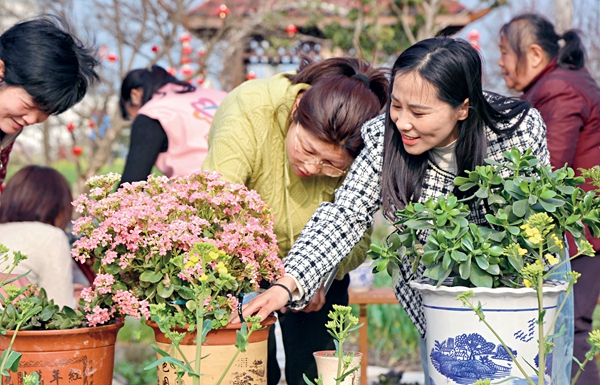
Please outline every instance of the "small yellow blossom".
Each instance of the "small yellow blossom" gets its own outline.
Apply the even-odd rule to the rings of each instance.
[[[199,261],[198,255],[192,254],[187,261],[184,266],[186,269],[190,268],[196,265]]]
[[[208,276],[206,275],[201,275],[199,278],[200,281],[202,282],[206,282],[208,280]]]
[[[558,237],[554,232],[550,237],[557,247],[561,249],[564,248],[564,244],[562,240],[558,238]]]
[[[226,267],[222,261],[221,261],[216,264],[215,268],[220,275],[226,274],[228,271],[227,267]]]
[[[523,257],[524,256],[527,254],[527,250],[519,247],[518,250],[519,255]]]
[[[216,260],[218,257],[219,255],[220,254],[214,251],[210,251],[208,254],[209,260]]]
[[[532,287],[532,283],[528,280],[527,279],[523,279],[523,282],[526,287]]]
[[[559,259],[553,255],[551,254],[545,254],[545,256],[544,256],[550,265],[556,265],[559,261]]]

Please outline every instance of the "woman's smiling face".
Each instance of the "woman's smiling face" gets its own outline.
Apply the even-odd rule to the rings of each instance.
[[[435,147],[444,147],[458,139],[458,121],[468,118],[468,98],[462,104],[456,108],[438,98],[437,88],[414,71],[407,73],[401,73],[395,76],[391,98],[390,117],[401,135],[405,150],[411,155],[419,155]]]
[[[32,97],[24,88],[17,86],[7,86],[0,83],[0,130],[7,134],[11,134],[18,133],[25,126],[45,121],[49,115],[39,109],[35,104]]]

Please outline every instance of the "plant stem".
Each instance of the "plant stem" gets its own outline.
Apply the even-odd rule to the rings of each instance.
[[[0,373],[4,372],[6,363],[8,359],[12,350],[12,347],[17,336],[18,332],[24,321],[23,319],[22,321],[17,324],[10,342],[5,354],[4,358],[0,366]]]
[[[485,317],[479,316],[475,308],[471,302],[467,299],[465,302],[471,309],[475,311],[479,318],[484,324],[494,335],[505,349],[513,361],[530,385],[536,385],[527,374],[524,369],[519,363],[517,359],[513,354],[511,350],[496,331],[492,327],[485,319]]]
[[[580,368],[577,373],[573,378],[571,382],[571,385],[575,385],[576,384],[579,377],[583,370],[581,368],[585,367],[585,365],[591,360],[588,358],[586,358],[583,363],[582,363]]]
[[[546,362],[545,361],[545,344],[546,344],[543,327],[543,319],[540,319],[538,326],[539,343],[538,356],[538,385],[544,385],[545,371]],[[537,289],[538,313],[538,318],[542,312],[543,306],[543,283],[542,274],[540,274],[537,285]]]
[[[204,303],[204,285],[201,285],[202,289],[196,303],[196,347],[194,367],[195,367],[195,371],[198,375],[193,377],[193,385],[200,385],[201,367],[201,356],[202,345],[203,325],[204,315],[201,309]]]
[[[343,347],[343,340],[339,340],[339,350],[338,355],[339,353],[338,362],[337,372],[336,381],[336,385],[340,385],[341,383],[340,378],[342,374],[342,365],[344,352]]]

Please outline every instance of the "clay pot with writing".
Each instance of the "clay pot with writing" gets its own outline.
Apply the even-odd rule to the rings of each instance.
[[[108,385],[112,383],[114,363],[114,351],[117,334],[123,323],[88,328],[83,328],[63,330],[52,330],[18,331],[17,336],[12,349],[22,355],[17,373],[10,372],[10,377],[2,377],[1,384],[5,385],[22,384],[23,372],[28,373],[37,372],[40,376],[40,384],[59,384],[82,385],[87,384]],[[8,346],[15,331],[7,331],[5,335],[0,335],[0,350],[4,351]]]
[[[266,326],[263,330],[254,331],[250,337],[246,352],[239,354],[231,367],[226,374],[222,382],[224,384],[267,385],[267,365],[269,328],[276,322],[275,316],[270,316],[261,323]],[[225,327],[210,331],[207,335],[202,347],[201,375],[200,379],[202,385],[211,385],[216,383],[226,369],[237,350],[235,346],[236,334],[242,324],[230,324]],[[174,367],[165,363],[157,367],[158,384],[176,384],[176,372]],[[156,323],[150,321],[146,323],[155,331],[156,346],[172,355],[173,350],[169,339],[161,332]],[[194,359],[196,352],[196,333],[187,333],[180,346],[184,355],[190,360]],[[183,384],[192,384],[192,379],[187,375],[183,377]],[[186,332],[184,329],[179,332]]]

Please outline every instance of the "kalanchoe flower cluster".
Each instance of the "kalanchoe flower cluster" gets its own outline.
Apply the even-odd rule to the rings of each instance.
[[[210,276],[203,271],[202,258],[207,262],[204,269],[210,269],[211,277],[219,277],[231,282],[226,293],[221,291],[222,298],[211,297],[208,305],[226,310],[231,309],[239,294],[257,289],[261,280],[272,281],[283,273],[283,264],[278,256],[272,214],[256,192],[242,185],[226,183],[217,172],[200,172],[186,177],[172,178],[150,176],[147,181],[123,184],[116,192],[112,192],[121,177],[115,173],[88,179],[89,193],[80,196],[74,203],[77,212],[83,215],[74,222],[74,234],[82,236],[75,242],[72,252],[73,257],[82,262],[94,257],[98,275],[93,286],[82,293],[89,323],[93,325],[105,323],[112,317],[123,315],[148,318],[148,304],[163,303],[175,309],[181,301],[185,304],[189,277],[205,281]],[[200,243],[215,245],[213,251],[202,257],[190,252],[195,244]]]

